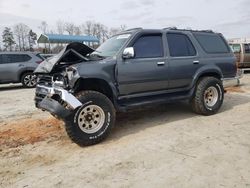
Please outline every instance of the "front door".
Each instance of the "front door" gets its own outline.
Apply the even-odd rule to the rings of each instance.
[[[119,89],[120,95],[125,95],[155,91],[167,89],[168,85],[168,63],[165,57],[163,47],[162,33],[157,33],[155,34],[146,34],[140,36],[133,42],[129,46],[134,48],[135,55],[133,58],[120,60],[122,61],[118,63],[118,79]]]

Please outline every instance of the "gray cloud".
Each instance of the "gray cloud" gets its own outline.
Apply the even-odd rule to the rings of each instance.
[[[26,3],[22,3],[24,4],[21,4],[22,8],[27,8],[25,9],[30,8],[30,5]]]
[[[153,0],[140,0],[140,2],[142,5],[149,6],[154,6],[155,5],[155,1]]]
[[[129,10],[138,8],[139,6],[137,2],[135,1],[130,0],[128,1],[124,1],[122,2],[120,7],[123,9],[129,9]]]

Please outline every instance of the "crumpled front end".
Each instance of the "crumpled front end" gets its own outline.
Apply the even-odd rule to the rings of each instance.
[[[53,77],[48,75],[41,78],[40,79],[37,85],[35,95],[35,103],[37,108],[50,112],[52,115],[60,119],[66,120],[78,107],[82,105],[82,103],[72,94],[67,90],[62,87],[55,85],[57,84],[53,81]]]

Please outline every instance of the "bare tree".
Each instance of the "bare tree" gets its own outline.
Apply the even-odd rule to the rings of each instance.
[[[124,25],[120,25],[120,31],[122,31],[126,30],[127,26],[123,24]]]
[[[92,34],[92,30],[94,23],[93,21],[86,21],[83,25],[85,26],[85,30],[84,33],[88,35],[91,35]]]
[[[80,27],[81,26],[75,26],[74,29],[74,35],[81,35],[82,33]]]
[[[74,23],[70,22],[67,22],[64,24],[65,28],[64,28],[66,32],[68,32],[69,35],[73,35],[74,33],[75,26]]]
[[[20,23],[14,26],[14,34],[16,35],[18,42],[19,50],[22,51],[20,50],[25,50],[27,46],[27,41],[29,34],[30,28],[26,25],[22,23]]]
[[[63,21],[59,20],[56,22],[57,33],[59,34],[63,34],[65,30],[65,23]]]
[[[47,33],[48,27],[48,25],[46,21],[42,21],[40,26],[39,27],[39,28],[42,32],[43,34]]]
[[[87,35],[91,35],[96,37],[102,42],[103,42],[108,38],[109,34],[108,27],[107,27],[104,25],[103,24],[92,21],[86,21],[85,23],[81,25],[81,29],[82,33],[86,34]]]

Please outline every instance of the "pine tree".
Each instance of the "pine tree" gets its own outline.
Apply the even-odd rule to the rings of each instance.
[[[2,42],[4,43],[5,50],[9,50],[12,51],[12,48],[15,43],[13,35],[13,31],[12,33],[11,28],[5,27],[5,28],[2,35],[2,40],[3,38]]]
[[[33,45],[37,44],[36,43],[37,38],[37,34],[31,30],[30,29],[28,38],[30,51],[33,51]]]

